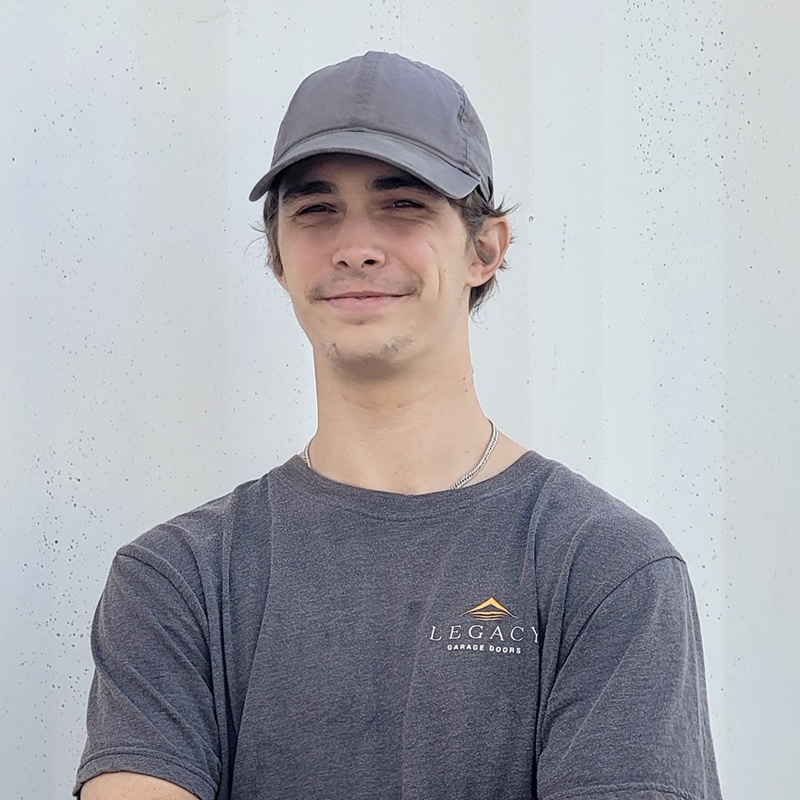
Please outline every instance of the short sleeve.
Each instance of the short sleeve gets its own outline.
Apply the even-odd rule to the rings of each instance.
[[[130,771],[157,777],[179,785],[202,800],[214,800],[221,774],[220,746],[214,707],[208,641],[208,625],[202,602],[182,577],[167,563],[148,550],[134,545],[122,549],[116,556],[92,626],[92,645],[95,667],[87,714],[87,742],[77,775],[75,794],[88,779],[105,772]]]
[[[540,752],[536,768],[539,800],[593,799],[638,800],[721,800],[709,727],[700,636],[694,598],[685,566],[680,559],[668,556],[642,567],[612,590],[593,611],[563,659],[540,719]]]

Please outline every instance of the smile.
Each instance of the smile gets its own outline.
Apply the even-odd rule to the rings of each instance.
[[[371,290],[345,292],[324,298],[325,302],[337,309],[345,311],[371,311],[380,310],[389,306],[400,299],[405,295],[382,293]]]

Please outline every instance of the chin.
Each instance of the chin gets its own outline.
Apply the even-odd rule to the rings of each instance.
[[[403,363],[412,343],[411,336],[396,336],[383,343],[373,343],[371,347],[364,342],[360,345],[341,342],[331,342],[322,347],[323,359],[332,366],[335,371],[351,373],[355,377],[381,377],[390,375],[398,369]]]

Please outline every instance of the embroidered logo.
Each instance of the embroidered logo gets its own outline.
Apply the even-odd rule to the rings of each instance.
[[[489,621],[507,618],[517,618],[509,610],[502,605],[494,598],[490,597],[486,601],[463,613],[462,616],[468,615],[480,620]]]

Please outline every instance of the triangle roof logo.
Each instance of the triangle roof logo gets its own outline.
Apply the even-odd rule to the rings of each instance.
[[[490,597],[489,599],[462,614],[462,616],[468,615],[481,620],[497,620],[510,617],[515,619],[515,615],[512,613],[494,598]]]

